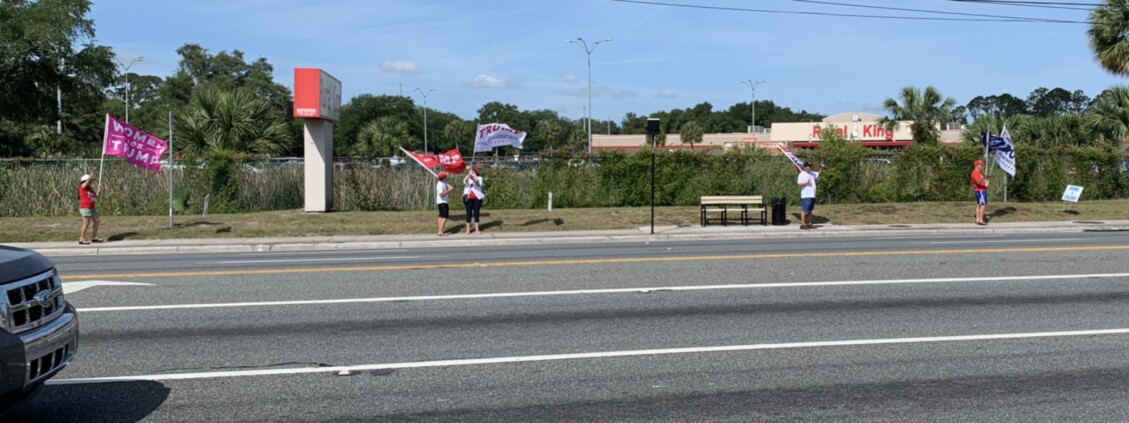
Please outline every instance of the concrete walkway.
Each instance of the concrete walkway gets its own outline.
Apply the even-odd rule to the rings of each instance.
[[[997,223],[984,226],[968,224],[817,225],[815,230],[800,230],[797,225],[781,226],[739,226],[679,227],[667,226],[655,227],[655,234],[651,235],[649,226],[631,230],[576,231],[566,232],[485,232],[480,235],[453,234],[445,237],[429,235],[327,236],[297,237],[126,240],[79,246],[76,241],[59,242],[16,243],[7,245],[34,250],[49,256],[151,254],[183,252],[224,252],[283,251],[329,249],[416,248],[585,243],[602,242],[642,242],[672,240],[705,240],[856,236],[962,235],[1103,231],[1129,231],[1129,220],[1116,221],[1077,221]]]

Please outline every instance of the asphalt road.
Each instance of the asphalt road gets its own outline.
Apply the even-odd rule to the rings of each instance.
[[[1096,233],[848,238],[545,245],[522,247],[63,257],[56,259],[83,322],[78,359],[38,393],[2,416],[4,421],[54,422],[67,421],[735,421],[1128,421],[1125,387],[1129,371],[1129,232]],[[114,286],[106,281],[146,284]]]

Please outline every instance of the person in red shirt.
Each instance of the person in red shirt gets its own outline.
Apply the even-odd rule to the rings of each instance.
[[[984,213],[987,202],[988,179],[982,174],[983,164],[983,160],[976,160],[974,163],[974,168],[971,174],[971,180],[973,184],[975,198],[977,203],[976,212],[976,225],[987,225],[984,219]]]
[[[96,200],[99,194],[98,190],[95,190],[93,186],[95,178],[94,174],[85,174],[80,179],[80,184],[78,190],[80,213],[82,217],[82,224],[80,234],[79,244],[88,246],[91,242],[98,243],[105,241],[98,237],[98,233],[100,221],[96,208]],[[86,232],[91,223],[93,223],[92,234],[92,239],[86,240]]]

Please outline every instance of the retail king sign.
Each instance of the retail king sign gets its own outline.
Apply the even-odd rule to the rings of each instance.
[[[894,131],[886,129],[878,123],[860,123],[848,122],[850,123],[834,124],[834,128],[814,124],[811,128],[811,138],[816,139],[820,139],[822,132],[828,130],[833,130],[837,132],[838,136],[849,139],[874,140],[879,139],[891,141],[894,139]]]
[[[314,68],[295,68],[294,91],[294,116],[299,118],[314,119],[321,119],[335,122],[339,120],[342,101],[342,85],[339,80],[320,69]]]

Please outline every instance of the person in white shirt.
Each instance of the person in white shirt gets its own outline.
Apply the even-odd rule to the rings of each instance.
[[[438,222],[438,236],[447,236],[444,230],[445,223],[449,216],[449,204],[448,195],[454,188],[445,182],[449,173],[441,171],[437,174],[438,181],[436,185],[436,201],[439,213]]]
[[[473,165],[464,180],[464,197],[466,200],[466,234],[471,234],[471,224],[473,220],[475,234],[481,234],[479,227],[480,213],[482,202],[485,196],[482,186],[483,182],[483,178],[477,174],[479,170],[478,165]]]
[[[801,229],[813,229],[811,221],[815,203],[816,193],[816,181],[819,177],[819,172],[812,171],[812,167],[810,162],[805,162],[802,170],[798,176],[797,183],[801,188]],[[825,168],[821,162],[821,171]]]

